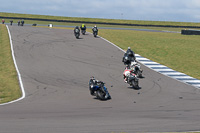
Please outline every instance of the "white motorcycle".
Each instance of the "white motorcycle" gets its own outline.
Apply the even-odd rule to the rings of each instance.
[[[140,64],[138,62],[135,61],[131,62],[131,63],[130,67],[133,68],[133,72],[135,73],[138,78],[142,78],[143,77],[142,74],[143,70],[141,68]]]

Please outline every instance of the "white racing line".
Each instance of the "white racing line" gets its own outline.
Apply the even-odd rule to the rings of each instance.
[[[7,25],[6,26],[8,31],[10,42],[11,48],[12,56],[14,63],[18,76],[18,78],[20,86],[22,93],[22,97],[16,100],[6,103],[0,104],[1,105],[5,105],[9,104],[14,103],[21,100],[25,98],[25,93],[23,83],[21,77],[21,75],[18,68],[14,54],[14,52],[12,40],[11,36],[10,31]]]

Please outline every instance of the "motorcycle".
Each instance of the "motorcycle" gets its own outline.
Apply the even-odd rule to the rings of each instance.
[[[97,31],[94,31],[93,34],[95,38],[97,35]]]
[[[80,35],[80,31],[77,29],[75,29],[74,34],[77,39],[78,39]]]
[[[94,27],[93,32],[94,37],[97,37],[98,31],[98,30],[99,29],[95,28]]]
[[[24,26],[24,21],[22,19],[21,24],[21,26]]]
[[[85,35],[86,31],[86,28],[81,28],[81,31],[82,35]]]
[[[123,74],[125,81],[126,82],[131,86],[136,89],[140,88],[139,87],[139,78],[138,80],[137,75],[132,71],[134,70],[129,69],[125,69],[123,73]]]
[[[142,74],[143,70],[141,68],[140,64],[138,62],[134,61],[135,62],[131,62],[131,66],[133,69],[134,74],[135,73],[138,78],[142,78],[143,77]]]
[[[105,84],[105,83],[101,81],[97,81],[96,84],[94,83],[92,79],[90,79],[89,84],[89,88],[91,95],[95,96],[99,99],[102,100],[106,100],[111,99],[111,97],[107,90],[108,89],[104,86]]]

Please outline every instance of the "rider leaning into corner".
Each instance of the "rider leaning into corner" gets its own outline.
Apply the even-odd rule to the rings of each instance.
[[[100,81],[96,80],[93,76],[90,78],[92,82],[91,88],[90,86],[90,91],[91,95],[95,96],[93,95],[95,95],[95,91],[98,86],[97,87],[97,82],[98,82]]]
[[[130,68],[131,62],[136,61],[135,54],[131,49],[129,46],[126,52],[123,57],[122,62],[124,62],[124,66],[125,65]]]
[[[90,94],[94,96],[95,96],[95,92],[100,86],[98,84],[103,81],[96,80],[93,76],[90,78],[90,80],[91,84],[89,88],[90,90]],[[104,86],[103,88],[106,93],[106,97],[105,95],[106,98],[111,98],[106,87]]]

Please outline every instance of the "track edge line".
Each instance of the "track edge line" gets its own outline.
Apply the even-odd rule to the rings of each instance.
[[[17,102],[25,98],[25,92],[22,80],[21,75],[18,68],[14,54],[14,52],[12,40],[9,28],[6,24],[6,27],[8,32],[10,43],[12,56],[13,60],[17,73],[20,86],[22,93],[22,97],[20,97],[20,98],[6,103],[0,104],[1,105],[6,105]]]

